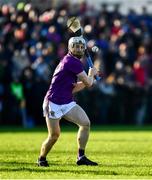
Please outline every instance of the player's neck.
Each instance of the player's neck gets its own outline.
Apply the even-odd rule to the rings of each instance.
[[[69,53],[70,55],[80,60],[82,57],[78,55],[73,55],[70,51]]]

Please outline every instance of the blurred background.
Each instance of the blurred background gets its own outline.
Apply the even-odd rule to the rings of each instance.
[[[0,0],[0,125],[17,125],[29,128],[45,124],[42,111],[42,102],[51,80],[52,74],[59,61],[67,52],[67,42],[71,35],[67,30],[66,23],[69,17],[74,16],[78,16],[84,29],[84,35],[88,40],[87,44],[96,67],[101,71],[102,79],[92,88],[86,89],[75,96],[76,101],[82,106],[90,118],[93,124],[129,124],[141,126],[147,124],[152,124],[152,12],[152,0],[84,0],[30,0],[23,1],[17,0]],[[91,52],[91,47],[95,45],[101,50],[97,53]],[[84,59],[84,66],[86,70],[89,69]]]

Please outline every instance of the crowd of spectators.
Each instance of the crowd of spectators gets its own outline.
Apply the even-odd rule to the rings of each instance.
[[[144,6],[141,14],[137,14],[135,10],[131,9],[126,16],[119,12],[119,6],[116,6],[112,11],[108,11],[106,4],[103,4],[98,11],[84,2],[80,4],[71,4],[68,2],[60,5],[55,8],[50,6],[44,11],[35,8],[29,3],[20,2],[14,6],[9,4],[5,4],[0,7],[0,124],[9,125],[22,125],[25,127],[32,127],[36,125],[40,125],[44,123],[42,108],[42,104],[44,96],[49,86],[54,69],[60,60],[67,52],[67,42],[72,33],[67,30],[66,23],[68,18],[72,16],[79,16],[81,23],[84,28],[84,35],[88,40],[87,44],[90,49],[93,45],[97,45],[100,50],[98,53],[90,52],[94,60],[95,66],[101,71],[102,79],[93,87],[77,94],[75,98],[80,105],[84,108],[91,119],[92,123],[105,124],[119,123],[120,124],[133,124],[142,125],[148,123],[152,123],[152,34],[152,14],[148,14]],[[84,60],[84,65],[87,70],[87,65]]]

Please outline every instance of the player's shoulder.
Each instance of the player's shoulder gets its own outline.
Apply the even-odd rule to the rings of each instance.
[[[65,60],[66,60],[68,64],[72,64],[70,63],[75,64],[81,64],[81,61],[76,57],[69,53],[65,56]]]
[[[74,69],[82,69],[82,64],[80,60],[69,53],[69,54],[66,55],[63,60],[64,68],[65,68],[71,71],[72,68],[72,72]]]

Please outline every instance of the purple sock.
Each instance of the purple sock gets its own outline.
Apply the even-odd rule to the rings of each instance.
[[[41,161],[46,161],[46,157],[44,157],[40,156],[39,159]]]
[[[83,155],[84,157],[85,151],[86,150],[81,149],[79,149],[78,152],[78,158],[82,157]]]

